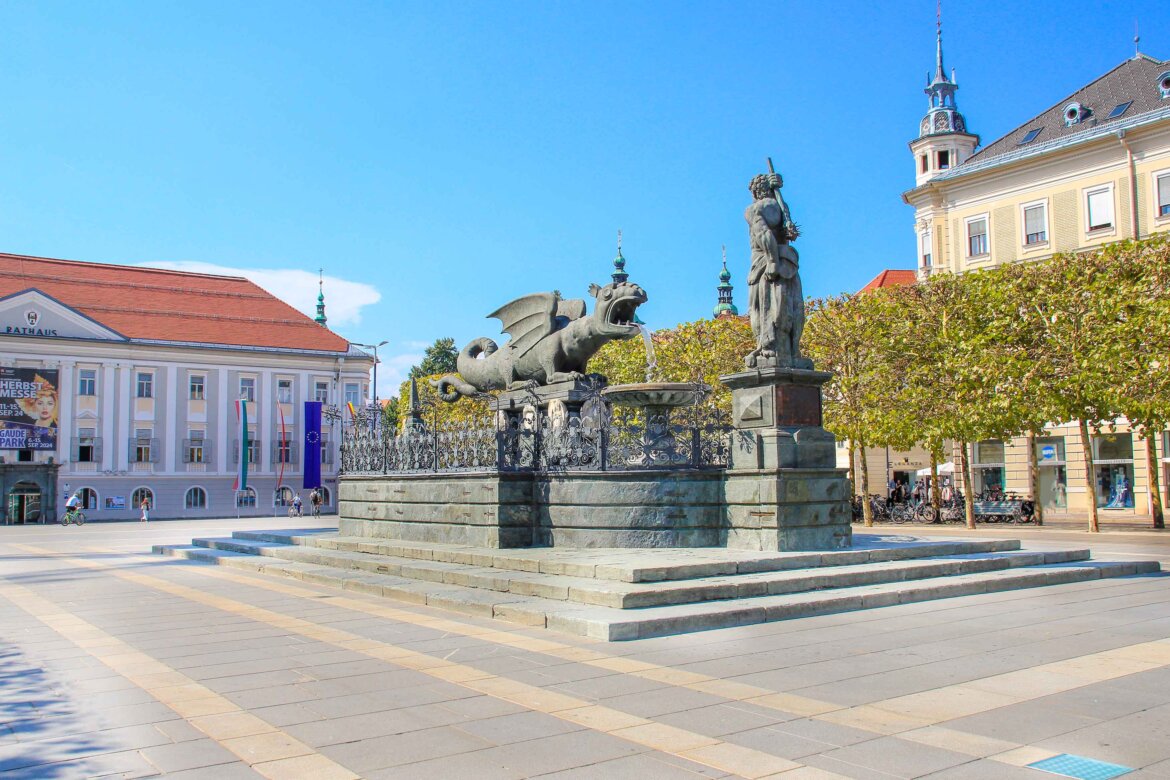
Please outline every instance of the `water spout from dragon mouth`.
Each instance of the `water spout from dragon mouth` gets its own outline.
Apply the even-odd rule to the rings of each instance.
[[[653,382],[657,373],[657,368],[656,357],[651,333],[645,325],[640,323],[635,323],[642,337],[645,346],[646,358],[646,363],[645,382]]]

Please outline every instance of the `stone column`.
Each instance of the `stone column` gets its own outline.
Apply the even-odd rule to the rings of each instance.
[[[851,512],[847,471],[836,467],[835,438],[822,427],[821,387],[833,377],[830,373],[798,368],[760,368],[721,377],[721,381],[732,389],[734,426],[731,457],[726,479],[727,547],[742,549],[788,551],[836,549],[851,546]]]

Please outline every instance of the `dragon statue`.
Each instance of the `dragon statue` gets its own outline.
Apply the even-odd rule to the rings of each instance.
[[[648,300],[645,291],[638,285],[622,281],[599,287],[591,284],[589,291],[596,301],[593,314],[587,316],[585,300],[563,300],[558,292],[536,293],[516,299],[487,316],[502,321],[502,330],[512,338],[502,349],[490,338],[477,338],[464,347],[457,360],[458,374],[449,374],[431,382],[443,400],[450,402],[491,389],[514,389],[533,381],[541,385],[584,378],[588,360],[607,342],[632,338],[640,333],[635,321],[637,307]]]

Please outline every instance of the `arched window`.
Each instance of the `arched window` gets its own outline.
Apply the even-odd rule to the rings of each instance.
[[[292,505],[294,495],[292,489],[287,486],[283,486],[274,490],[274,506],[287,507]]]
[[[131,498],[131,508],[136,510],[140,508],[144,499],[148,501],[148,505],[150,509],[155,509],[155,502],[152,490],[146,487],[139,487],[133,491]]]
[[[196,486],[191,488],[186,492],[185,501],[185,508],[190,509],[204,509],[207,505],[207,495],[204,489]]]
[[[236,494],[236,501],[237,507],[256,507],[256,491],[250,487],[243,491],[238,491]]]
[[[319,488],[322,499],[322,505],[327,506],[331,504],[331,495],[329,489],[323,486]]]
[[[83,487],[76,492],[81,501],[83,510],[93,510],[98,508],[98,494],[93,488]]]

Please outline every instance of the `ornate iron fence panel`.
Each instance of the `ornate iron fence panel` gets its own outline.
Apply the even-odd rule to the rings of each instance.
[[[342,439],[341,474],[360,475],[398,473],[486,472],[498,471],[525,472],[612,471],[646,469],[697,469],[726,468],[732,427],[721,413],[713,409],[692,409],[674,416],[652,415],[598,404],[571,418],[554,420],[538,412],[506,419],[502,413],[495,420],[479,419],[436,427],[411,421],[400,433],[359,423],[345,428]]]

